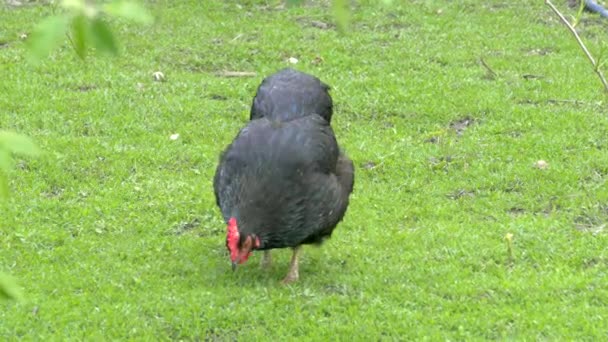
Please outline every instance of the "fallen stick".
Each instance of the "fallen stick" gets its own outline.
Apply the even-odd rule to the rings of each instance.
[[[216,76],[225,77],[253,77],[257,76],[257,72],[237,71],[222,71],[215,73]]]

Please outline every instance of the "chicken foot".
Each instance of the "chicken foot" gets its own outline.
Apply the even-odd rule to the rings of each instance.
[[[261,260],[261,268],[265,270],[266,270],[270,269],[272,262],[271,253],[270,255],[270,250],[264,250],[263,256]]]
[[[298,246],[293,249],[293,253],[290,264],[289,270],[286,276],[283,280],[282,283],[284,284],[288,284],[297,281],[299,277],[299,271],[298,258],[301,250],[301,246]]]

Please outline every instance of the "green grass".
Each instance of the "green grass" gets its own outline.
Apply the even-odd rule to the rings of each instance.
[[[309,340],[482,340],[605,340],[608,335],[608,262],[606,226],[608,219],[608,112],[601,85],[576,43],[542,1],[428,1],[386,6],[361,1],[355,5],[348,34],[312,26],[313,21],[332,22],[331,10],[325,2],[289,9],[276,8],[277,1],[156,1],[148,4],[157,24],[147,27],[112,21],[123,48],[119,59],[93,58],[82,63],[67,44],[38,66],[27,65],[21,35],[52,10],[47,6],[0,7],[0,127],[30,135],[46,153],[42,158],[21,160],[11,178],[12,198],[3,205],[0,223],[0,269],[18,279],[26,301],[0,303],[0,334],[4,339],[47,340],[229,340],[302,339]],[[336,111],[333,125],[340,142],[357,165],[355,190],[347,216],[324,247],[305,247],[297,285],[284,287],[279,282],[287,271],[290,250],[274,251],[274,267],[267,273],[258,268],[259,254],[233,274],[224,245],[225,229],[213,199],[212,182],[218,155],[247,121],[250,102],[262,77],[284,67],[289,56],[299,58],[298,69],[316,74],[331,85]],[[596,54],[604,44],[607,22],[587,13],[578,29]],[[256,78],[225,78],[214,75],[220,70],[257,71]],[[453,126],[467,118],[474,120],[457,134]],[[153,82],[152,73],[161,70],[168,81]],[[532,166],[540,158],[550,165],[543,171]],[[504,237],[513,233],[512,259]],[[493,78],[480,62],[481,57],[497,75]],[[168,137],[179,132],[176,142]]]

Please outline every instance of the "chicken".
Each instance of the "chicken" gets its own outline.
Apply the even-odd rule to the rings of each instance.
[[[285,121],[311,114],[318,114],[330,124],[333,111],[333,104],[332,99],[329,93],[330,87],[322,82],[314,76],[294,70],[290,68],[286,68],[264,79],[258,88],[251,107],[250,118],[252,120],[264,117],[271,118],[280,121]]]
[[[294,248],[289,271],[283,282],[288,283],[298,279],[298,257],[301,244],[319,244],[330,236],[345,214],[354,183],[354,170],[352,161],[340,152],[333,131],[325,119],[315,113],[283,122],[266,118],[251,120],[221,155],[214,179],[214,189],[216,200],[227,226],[226,246],[229,251],[233,269],[246,261],[254,250],[268,250],[278,248]],[[268,261],[269,254],[265,253],[264,261]]]

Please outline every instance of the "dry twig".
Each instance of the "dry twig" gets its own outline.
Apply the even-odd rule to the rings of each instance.
[[[237,71],[220,71],[222,72],[218,72],[214,75],[221,77],[255,77],[257,74],[254,72],[249,72],[243,71],[245,72]]]
[[[574,36],[579,45],[593,66],[596,73],[600,79],[604,87],[606,93],[608,93],[608,83],[605,78],[599,67],[599,66],[591,54],[588,50],[573,26],[569,22],[562,14],[552,3],[550,0],[545,0],[545,5],[546,3],[567,27]]]

